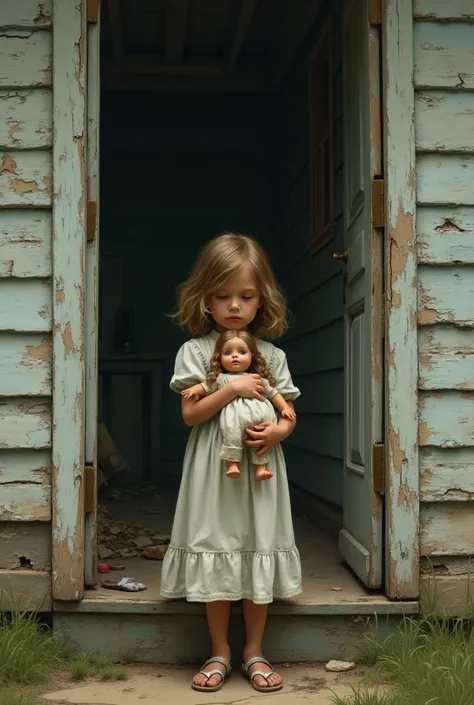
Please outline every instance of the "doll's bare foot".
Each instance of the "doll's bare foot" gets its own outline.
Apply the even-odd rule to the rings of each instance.
[[[267,470],[267,466],[265,465],[257,465],[259,466],[255,466],[255,479],[258,481],[267,480],[273,477],[273,473]]]
[[[226,471],[227,476],[234,479],[240,477],[240,471],[239,466],[237,462],[229,462],[227,465],[227,473]]]

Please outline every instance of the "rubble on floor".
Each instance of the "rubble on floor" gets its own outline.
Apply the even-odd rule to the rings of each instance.
[[[108,510],[100,504],[97,509],[98,539],[98,557],[102,560],[120,558],[129,558],[142,557],[151,560],[162,560],[166,552],[170,539],[169,534],[163,534],[139,525],[119,520]],[[146,486],[141,486],[137,488],[133,487],[119,488],[114,489],[111,496],[118,501],[126,501],[128,497],[150,496],[157,489]]]

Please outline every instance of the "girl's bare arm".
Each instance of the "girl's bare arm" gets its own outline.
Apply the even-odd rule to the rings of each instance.
[[[182,396],[182,414],[183,420],[186,425],[191,427],[206,422],[218,413],[223,407],[236,398],[237,394],[232,383],[228,383],[216,391],[202,398],[198,399],[195,397],[187,398]]]

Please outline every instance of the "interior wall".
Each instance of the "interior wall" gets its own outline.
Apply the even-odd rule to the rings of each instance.
[[[295,431],[285,445],[289,473],[292,483],[331,502],[342,505],[343,459],[343,300],[342,267],[332,262],[332,252],[343,250],[343,162],[341,9],[343,3],[339,0],[322,10],[289,76],[274,100],[276,143],[277,203],[278,209],[279,277],[287,295],[293,318],[290,329],[282,343],[296,384],[301,388],[302,396],[297,402],[298,420]],[[333,33],[335,164],[335,238],[313,256],[308,249],[310,220],[309,197],[309,111],[308,100],[309,58],[328,16],[332,16]]]
[[[122,93],[104,94],[101,121],[101,270],[103,298],[111,311],[118,305],[131,308],[134,314],[135,338],[132,348],[135,352],[164,354],[165,359],[161,432],[163,472],[179,474],[187,433],[181,419],[179,398],[167,388],[175,356],[186,336],[166,315],[173,310],[177,285],[186,277],[198,250],[208,239],[227,229],[253,233],[272,254],[274,247],[271,225],[273,187],[271,161],[272,148],[268,99],[263,96],[130,94]],[[105,329],[114,323],[103,314],[101,353],[112,352],[112,336]],[[133,414],[134,403],[131,399],[125,414]],[[106,260],[114,262],[112,269],[105,265]]]

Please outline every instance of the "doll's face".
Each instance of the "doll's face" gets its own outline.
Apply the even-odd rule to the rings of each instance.
[[[248,371],[252,361],[252,355],[246,343],[241,339],[236,337],[226,342],[221,353],[221,364],[224,370],[236,373]]]

